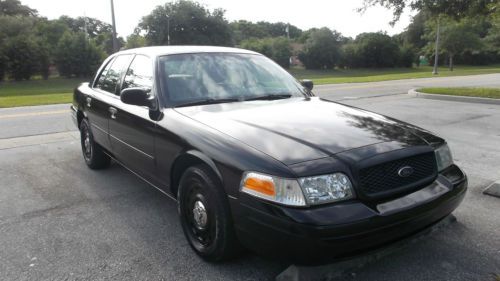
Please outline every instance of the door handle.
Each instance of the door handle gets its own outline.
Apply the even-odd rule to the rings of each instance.
[[[91,97],[86,97],[86,103],[87,107],[91,108],[89,107],[91,107],[91,103],[92,99]]]
[[[117,109],[113,107],[109,107],[109,109],[108,109],[111,115],[112,120],[113,119],[116,119]]]

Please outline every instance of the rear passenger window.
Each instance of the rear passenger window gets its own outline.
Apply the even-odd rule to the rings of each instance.
[[[107,63],[107,64],[103,70],[100,74],[100,75],[96,83],[95,87],[99,87],[98,88],[100,87],[98,86],[103,84],[107,73],[113,62],[114,58]]]
[[[147,88],[151,89],[153,85],[153,68],[151,59],[145,56],[141,55],[137,55],[134,59],[127,71],[124,81],[122,89],[134,87],[138,87]]]
[[[114,61],[111,64],[110,68],[107,70],[105,69],[101,75],[97,84],[96,83],[96,87],[110,93],[114,94],[119,95],[118,90],[118,84],[119,86],[121,76],[128,66],[129,66],[132,55],[121,55],[116,57]],[[104,73],[106,71],[104,79],[101,79]]]

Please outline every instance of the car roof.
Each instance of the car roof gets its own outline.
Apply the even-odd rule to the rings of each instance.
[[[140,54],[147,55],[153,57],[175,54],[194,53],[234,53],[255,54],[259,53],[243,49],[226,47],[208,46],[187,46],[175,45],[173,46],[159,46],[145,47],[125,50],[117,53],[114,55],[129,54]]]

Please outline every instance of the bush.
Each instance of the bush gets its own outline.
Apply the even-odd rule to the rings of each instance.
[[[289,68],[290,64],[291,49],[289,41],[283,37],[276,37],[278,38],[273,38],[255,39],[255,38],[242,41],[241,46],[242,48],[252,50],[260,53],[270,58],[280,65],[285,68]]]
[[[93,73],[101,63],[105,56],[104,50],[97,46],[93,40],[87,38],[84,33],[75,33],[67,32],[61,37],[56,50],[56,57],[55,62],[59,71],[60,75],[67,77],[77,76],[78,77],[90,77]]]
[[[299,54],[299,58],[307,69],[331,69],[339,62],[340,56],[341,36],[340,34],[325,27],[311,32],[304,45],[304,49]]]

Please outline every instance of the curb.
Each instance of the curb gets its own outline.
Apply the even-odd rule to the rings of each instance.
[[[430,94],[419,92],[415,89],[410,89],[407,94],[413,97],[430,99],[450,101],[462,102],[487,104],[500,105],[500,99],[484,98],[479,97],[459,96],[446,95],[434,94]]]

